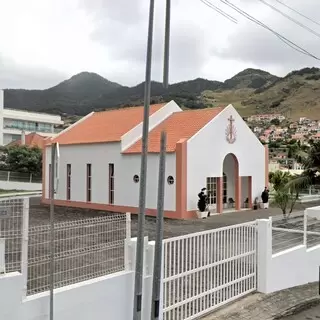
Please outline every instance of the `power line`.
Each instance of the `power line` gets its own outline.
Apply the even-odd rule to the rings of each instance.
[[[318,57],[312,54],[287,38],[266,25],[252,16],[247,13],[228,1],[229,0],[221,0],[219,1],[230,7],[234,10],[236,11],[249,20],[266,29],[273,33],[276,36],[282,41],[296,51],[313,58],[317,60],[320,60]]]
[[[208,1],[206,0],[200,0],[201,2],[210,8],[214,10],[229,20],[234,23],[237,23],[237,20],[233,17],[219,8],[214,5]]]
[[[279,0],[275,0],[275,1],[292,11],[306,19],[310,21],[319,26],[320,26],[320,23],[303,14],[297,10],[291,7]]]
[[[318,37],[320,38],[320,34],[302,23],[288,15],[282,11],[278,9],[274,6],[263,0],[257,0],[259,1],[273,10],[277,12],[291,21],[298,25],[302,28],[312,33]]]

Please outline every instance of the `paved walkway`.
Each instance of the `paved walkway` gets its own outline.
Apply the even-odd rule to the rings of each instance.
[[[221,227],[242,223],[272,216],[281,215],[281,210],[278,208],[271,207],[268,209],[250,210],[246,210],[239,212],[232,212],[215,215],[205,219],[182,220],[164,219],[164,237],[168,238],[206,230],[215,229]],[[61,207],[55,206],[55,219],[57,222],[74,220],[99,216],[104,213],[100,211],[66,207]],[[41,205],[40,202],[40,198],[30,198],[30,225],[49,224],[49,206]],[[155,218],[151,217],[146,217],[145,224],[145,234],[148,235],[150,240],[155,240]],[[295,205],[295,211],[300,211],[306,208],[320,205],[320,201]],[[135,237],[137,233],[138,220],[136,215],[132,215],[132,236]]]
[[[313,320],[320,319],[320,305],[319,305],[312,307],[309,309],[298,314],[283,318],[283,320],[304,320],[308,319],[309,320]]]
[[[281,319],[281,316],[286,314],[289,309],[293,308],[302,303],[313,300],[318,297],[318,283],[314,283],[284,290],[266,295],[258,293],[246,297],[234,303],[227,306],[208,316],[203,318],[203,320],[262,320]],[[296,320],[309,319],[307,318],[295,318],[285,318],[284,319]],[[310,311],[311,312],[315,312],[319,310],[319,306]]]

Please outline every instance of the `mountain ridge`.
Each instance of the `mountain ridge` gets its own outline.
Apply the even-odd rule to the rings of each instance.
[[[320,88],[320,68],[305,68],[293,71],[284,77],[279,77],[259,69],[247,68],[222,82],[200,78],[174,83],[166,90],[161,83],[152,80],[151,93],[151,103],[168,102],[173,99],[179,104],[186,108],[201,108],[210,107],[223,103],[236,103],[236,107],[244,114],[262,112],[279,107],[288,108],[284,100],[290,100],[290,95],[296,95],[295,89],[307,90],[311,86]],[[98,74],[86,71],[75,75],[50,88],[42,90],[5,89],[5,107],[31,111],[76,115],[84,115],[94,110],[102,110],[110,108],[139,105],[143,104],[144,92],[144,81],[132,87],[124,86],[106,79]],[[267,101],[272,96],[270,103]],[[276,93],[271,94],[274,90]],[[305,99],[309,98],[304,95]]]

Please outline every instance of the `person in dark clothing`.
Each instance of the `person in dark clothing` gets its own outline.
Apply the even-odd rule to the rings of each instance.
[[[261,195],[262,200],[264,209],[267,209],[269,205],[269,191],[266,186],[265,188]]]
[[[207,195],[205,194],[206,190],[206,188],[202,188],[200,193],[198,195],[199,198],[198,203],[198,208],[200,212],[204,212],[206,208],[207,204]]]

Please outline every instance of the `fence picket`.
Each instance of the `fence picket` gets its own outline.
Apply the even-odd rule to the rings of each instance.
[[[256,221],[243,224],[171,238],[164,240],[164,248],[171,253],[164,255],[164,292],[173,285],[179,284],[179,290],[173,290],[164,295],[164,320],[174,320],[195,319],[225,304],[256,290]],[[183,250],[184,243],[188,244],[188,250]],[[187,266],[181,268],[178,266]]]

